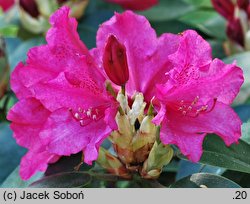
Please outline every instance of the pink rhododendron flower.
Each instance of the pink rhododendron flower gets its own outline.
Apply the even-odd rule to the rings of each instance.
[[[190,160],[196,162],[200,159],[202,152],[202,142],[207,133],[215,133],[221,137],[227,145],[237,142],[241,135],[241,122],[238,116],[229,105],[231,104],[238,93],[243,81],[242,70],[233,64],[227,65],[218,59],[212,60],[211,55],[211,49],[209,44],[205,41],[195,32],[191,31],[183,32],[178,51],[169,56],[173,69],[166,73],[169,77],[168,82],[162,85],[158,85],[157,97],[162,103],[161,109],[154,121],[158,124],[162,123],[161,135],[161,141],[165,144],[176,144],[184,155],[188,156]]]
[[[2,11],[7,11],[9,9],[14,5],[15,1],[16,0],[0,0],[0,7],[4,10]]]
[[[105,0],[105,1],[118,4],[122,6],[122,7],[126,9],[137,10],[144,10],[149,8],[157,4],[158,2],[158,0]]]
[[[241,122],[238,117],[229,106],[237,94],[243,81],[242,71],[235,64],[226,65],[218,59],[212,60],[210,46],[194,31],[189,30],[180,35],[164,34],[158,38],[156,34],[145,17],[127,11],[121,14],[116,13],[111,19],[100,26],[97,35],[97,47],[89,51],[80,40],[76,31],[77,23],[75,19],[68,17],[70,8],[62,7],[50,19],[52,26],[46,36],[47,44],[31,49],[28,54],[26,64],[20,63],[15,69],[11,77],[11,86],[20,101],[9,111],[8,118],[11,122],[11,127],[18,144],[29,149],[28,153],[23,157],[21,164],[21,175],[23,179],[27,179],[37,171],[45,171],[48,164],[56,161],[61,156],[84,152],[84,161],[89,164],[97,159],[99,146],[117,127],[115,120],[119,104],[111,94],[106,90],[105,81],[111,79],[115,88],[127,81],[126,91],[130,99],[136,91],[142,93],[147,104],[152,101],[158,113],[153,121],[161,126],[161,139],[164,144],[176,144],[184,155],[188,156],[193,161],[198,161],[202,153],[202,141],[207,133],[215,133],[221,136],[227,145],[237,141],[241,134],[240,129]],[[104,66],[111,65],[106,74]],[[114,75],[124,74],[124,78],[119,78]]]

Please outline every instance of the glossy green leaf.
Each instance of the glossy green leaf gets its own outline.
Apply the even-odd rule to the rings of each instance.
[[[186,1],[185,2],[197,7],[202,8],[212,8],[211,0],[184,0],[182,1]]]
[[[17,64],[21,61],[25,61],[27,57],[27,53],[30,48],[40,45],[45,43],[45,39],[41,38],[37,38],[31,39],[27,41],[18,41],[18,40],[14,38],[15,39],[11,39],[7,40],[7,43],[6,43],[9,56],[9,61],[11,69],[12,70],[14,69]],[[18,46],[14,46],[11,44],[13,40],[13,43],[18,42]]]
[[[240,139],[238,144],[233,144],[229,147],[227,147],[224,143],[222,139],[217,136],[213,135],[208,135],[205,139],[203,145],[203,149],[204,149],[202,157],[200,161],[200,163],[226,168],[232,170],[243,172],[250,173],[250,145],[245,142],[241,140]]]
[[[242,122],[247,122],[250,118],[250,105],[238,105],[240,106],[235,106],[234,109],[236,113],[237,113],[240,118]]]
[[[187,14],[179,19],[180,21],[189,25],[191,25],[197,29],[201,30],[201,31],[210,36],[215,37],[221,39],[226,39],[225,30],[226,29],[225,27],[226,23],[224,19],[220,16],[213,10],[195,10],[195,11],[187,13]]]
[[[241,91],[238,96],[235,102],[235,104],[240,104],[246,101],[250,96],[250,52],[244,52],[242,53],[233,55],[224,59],[224,62],[227,63],[231,63],[236,62],[238,66],[242,68],[244,75],[244,82],[241,88]]]
[[[240,186],[234,182],[224,177],[216,175],[205,173],[198,173],[184,178],[178,181],[170,186],[172,188],[240,188]]]
[[[178,33],[183,32],[185,30],[193,28],[189,26],[188,25],[181,22],[177,20],[169,20],[171,21],[157,22],[151,22],[152,27],[155,29],[158,35],[159,36],[164,33],[168,32],[177,34]]]
[[[241,186],[241,187],[246,188],[250,188],[250,174],[241,172],[231,171],[229,170],[225,172],[222,176],[227,178],[235,182]]]
[[[33,176],[33,177],[26,181],[25,181],[20,178],[19,171],[19,165],[7,178],[3,183],[1,186],[3,188],[26,188],[32,183],[42,178],[43,174],[44,173],[39,172]]]
[[[192,5],[187,3],[182,0],[160,0],[158,5],[155,6],[150,9],[139,13],[145,16],[151,21],[167,21],[171,20],[176,19],[191,11],[195,9],[196,8]]]
[[[242,135],[241,139],[248,143],[250,146],[250,121],[248,121],[248,122],[243,124],[242,127]]]
[[[176,180],[179,180],[183,178],[191,175],[195,173],[212,173],[210,174],[220,175],[225,172],[225,169],[223,168],[213,166],[209,165],[204,165],[199,163],[195,163],[185,160],[181,160],[179,164],[179,167],[176,176]]]
[[[0,126],[0,169],[1,167],[0,174],[0,183],[2,183],[5,179],[16,167],[20,162],[21,157],[25,154],[26,150],[16,144],[15,140],[12,136],[12,132],[9,127],[9,123],[1,123]]]
[[[82,187],[88,185],[91,181],[91,177],[88,173],[78,172],[71,172],[69,173],[64,173],[56,174],[49,176],[43,178],[31,184],[30,187],[37,188],[73,188]]]

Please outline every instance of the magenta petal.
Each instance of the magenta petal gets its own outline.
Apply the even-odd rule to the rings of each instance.
[[[47,109],[45,109],[41,103],[37,100],[33,98],[29,98],[29,99],[22,100],[17,103],[14,107],[12,107],[8,114],[7,119],[11,121],[12,122],[10,126],[14,133],[14,136],[18,144],[24,147],[29,148],[33,148],[34,145],[38,143],[42,143],[39,137],[39,133],[43,127],[43,125],[46,121],[50,113]]]
[[[43,126],[47,119],[50,113],[39,101],[33,98],[30,98],[19,101],[14,107],[12,107],[8,114],[8,119],[12,122],[10,126],[14,133],[14,136],[18,144],[28,149],[28,153],[23,157],[20,167],[20,171],[21,177],[25,180],[29,179],[35,172],[40,171],[45,171],[49,162],[53,162],[52,158],[53,159],[58,158],[58,156],[54,154],[49,153],[46,149],[46,145],[49,140],[42,140],[39,135],[41,130],[43,129]]]
[[[121,14],[116,13],[110,20],[102,24],[99,29],[97,35],[97,49],[92,50],[91,54],[95,57],[99,58],[99,66],[102,67],[102,57],[104,52],[104,48],[110,35],[113,35],[126,47],[129,71],[129,80],[126,85],[127,92],[131,95],[136,91],[144,93],[145,98],[149,102],[154,95],[154,84],[165,81],[169,78],[164,74],[170,70],[168,55],[174,53],[177,49],[180,36],[171,34],[165,34],[158,38],[154,30],[146,18],[129,11],[127,11]]]
[[[90,121],[84,120],[82,124],[75,119],[72,114],[68,109],[59,109],[61,110],[54,111],[49,118],[46,123],[43,130],[40,135],[42,139],[48,140],[49,138],[50,142],[48,145],[48,151],[60,155],[68,155],[77,153],[83,150],[92,153],[90,154],[85,154],[85,160],[89,163],[97,158],[97,151],[101,143],[112,131],[106,124],[104,120],[100,118],[96,120],[88,119]]]
[[[161,131],[161,139],[163,143],[168,144],[176,144],[180,149],[183,154],[187,156],[193,161],[197,162],[202,154],[201,145],[205,135],[208,133],[214,133],[220,136],[224,141],[226,145],[230,145],[233,143],[237,142],[241,135],[241,121],[240,119],[230,106],[217,102],[214,108],[210,112],[206,113],[202,113],[196,117],[192,117],[184,116],[180,114],[170,110],[167,112],[166,117],[163,123]]]
[[[31,77],[29,77],[30,72],[29,72],[24,68],[25,66],[21,61],[15,68],[11,75],[10,82],[12,90],[14,91],[18,99],[20,99],[30,97],[32,96],[32,92],[27,88],[25,84],[26,82],[27,81],[23,81],[23,78],[29,79]],[[37,76],[36,74],[35,76]]]
[[[234,64],[225,65],[221,60],[215,59],[209,66],[206,72],[196,70],[197,78],[188,78],[188,84],[182,84],[183,78],[178,79],[173,83],[170,81],[163,85],[157,85],[158,92],[158,96],[159,100],[164,101],[183,101],[181,100],[192,102],[198,96],[199,98],[204,104],[211,100],[217,99],[216,100],[226,104],[231,104],[239,92],[242,84],[244,80],[242,70]]]
[[[183,155],[187,156],[189,160],[193,162],[197,162],[199,161],[202,154],[202,144],[206,133],[200,134],[195,133],[191,133],[180,130],[179,131],[177,126],[175,129],[171,127],[172,124],[168,124],[167,119],[163,121],[160,136],[160,138],[163,144],[173,144],[177,146],[180,150]]]
[[[70,12],[70,8],[65,6],[58,10],[51,16],[50,21],[52,28],[47,32],[46,39],[49,45],[59,46],[58,47],[62,46],[76,53],[83,54],[87,54],[88,50],[86,46],[82,43],[77,32],[77,20],[74,18],[70,18],[69,16]]]
[[[20,166],[20,173],[21,177],[23,180],[27,180],[32,176],[38,171],[43,172],[45,172],[47,168],[49,163],[54,163],[53,160],[58,157],[57,156],[46,151],[30,151],[22,158]]]
[[[181,38],[178,50],[173,54],[169,57],[174,66],[177,68],[177,71],[181,70],[186,67],[191,66],[197,67],[201,69],[202,68],[208,65],[212,60],[212,51],[210,46],[208,42],[203,39],[196,31],[191,30],[187,30],[181,34]]]

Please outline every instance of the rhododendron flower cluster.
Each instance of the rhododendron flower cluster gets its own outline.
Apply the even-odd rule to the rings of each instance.
[[[214,7],[227,21],[227,28],[226,32],[228,37],[236,47],[235,50],[250,50],[250,20],[249,22],[250,16],[250,1],[248,0],[239,0],[235,1],[231,0],[211,0]]]
[[[101,164],[114,173],[126,177],[133,171],[139,171],[144,178],[154,178],[159,175],[162,165],[168,162],[174,153],[169,149],[169,144],[175,144],[184,155],[194,162],[198,162],[202,154],[202,145],[204,137],[209,133],[214,133],[220,136],[227,145],[237,142],[241,134],[241,122],[239,118],[230,106],[239,91],[243,81],[243,74],[241,69],[234,64],[225,64],[219,59],[212,59],[210,45],[193,30],[188,30],[178,35],[166,33],[158,37],[146,18],[129,11],[121,14],[117,13],[109,20],[101,25],[97,33],[97,43],[96,48],[89,50],[79,38],[77,31],[77,21],[69,16],[70,8],[62,7],[49,19],[52,27],[48,32],[46,38],[48,44],[32,48],[28,53],[26,63],[19,62],[11,77],[11,87],[20,101],[10,111],[8,115],[15,138],[18,144],[28,149],[28,153],[22,158],[20,169],[22,179],[29,179],[36,171],[45,171],[49,163],[54,163],[62,156],[66,156],[80,152],[84,153],[84,162],[90,164],[97,159]],[[100,146],[106,138],[110,139],[118,156],[109,156],[114,163],[107,163],[102,159],[109,154],[101,148],[99,158],[98,154]],[[117,171],[108,168],[116,166]]]

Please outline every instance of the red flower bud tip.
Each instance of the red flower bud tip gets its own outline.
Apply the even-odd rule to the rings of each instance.
[[[243,47],[244,47],[244,36],[243,29],[241,25],[240,19],[235,19],[231,21],[230,21],[227,27],[227,28],[226,32],[228,37],[233,41],[239,44]]]
[[[249,4],[249,0],[237,0],[237,4],[239,8],[244,9],[246,12]]]
[[[35,0],[20,0],[19,3],[22,8],[33,17],[36,18],[39,16],[39,12],[37,4]]]
[[[215,9],[219,13],[228,20],[232,20],[234,17],[234,7],[235,9],[233,2],[230,0],[212,0],[212,3]]]
[[[250,19],[250,3],[247,8],[248,19]]]
[[[108,38],[107,45],[106,43],[103,59],[103,65],[106,73],[110,80],[117,85],[121,86],[126,84],[129,78],[129,73],[127,60],[126,49],[124,45],[120,43],[114,35],[112,35]]]
[[[57,0],[58,4],[61,5],[64,3],[65,3],[69,0]]]

